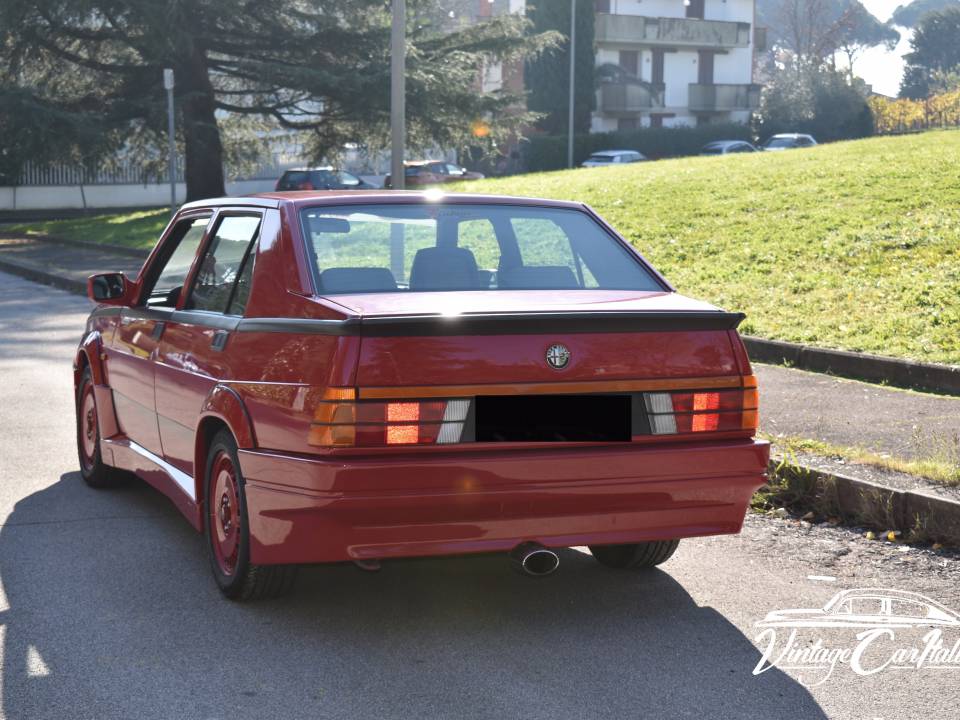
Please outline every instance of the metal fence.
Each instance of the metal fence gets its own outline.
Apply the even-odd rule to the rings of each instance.
[[[125,185],[136,184],[145,185],[170,183],[166,165],[148,165],[128,159],[115,160],[97,165],[87,166],[65,163],[40,164],[28,161],[22,168],[18,182],[18,186],[36,186],[47,187],[89,185]],[[232,181],[276,179],[288,167],[297,164],[297,160],[284,154],[276,154],[250,171],[239,173],[226,170],[227,177]],[[177,182],[184,182],[184,172],[182,160],[178,159],[175,172]]]

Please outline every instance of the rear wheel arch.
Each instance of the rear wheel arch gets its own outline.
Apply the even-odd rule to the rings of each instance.
[[[216,435],[223,430],[231,434],[238,448],[242,449],[255,447],[255,440],[252,425],[242,401],[237,393],[224,385],[217,385],[211,392],[203,406],[196,433],[195,443],[194,468],[195,496],[201,505],[205,490],[204,486],[208,453]]]

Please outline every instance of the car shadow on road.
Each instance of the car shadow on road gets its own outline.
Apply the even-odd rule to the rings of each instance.
[[[2,700],[6,718],[114,717],[161,718],[287,718],[335,716],[365,718],[552,718],[594,717],[825,718],[808,691],[779,669],[752,676],[759,654],[746,636],[714,608],[697,605],[669,571],[617,572],[599,567],[588,554],[564,550],[559,573],[535,580],[512,573],[504,555],[394,561],[372,575],[345,564],[304,568],[294,594],[281,600],[245,605],[224,601],[213,586],[201,540],[163,497],[139,481],[118,491],[98,492],[86,488],[77,473],[68,473],[55,484],[20,501],[0,532],[0,577],[8,606],[0,614],[3,635]]]

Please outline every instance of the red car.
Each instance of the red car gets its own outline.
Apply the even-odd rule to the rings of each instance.
[[[769,445],[753,439],[757,423],[757,386],[736,327],[743,317],[679,295],[627,242],[583,204],[503,197],[328,190],[187,203],[173,219],[134,282],[117,273],[91,276],[87,290],[95,303],[74,364],[81,474],[92,487],[108,486],[133,472],[167,495],[208,542],[214,577],[228,598],[275,595],[291,586],[297,564],[349,561],[374,570],[384,558],[504,551],[526,574],[548,574],[558,566],[556,548],[587,545],[601,564],[617,568],[655,566],[670,557],[682,537],[739,532],[748,500],[765,478]]]

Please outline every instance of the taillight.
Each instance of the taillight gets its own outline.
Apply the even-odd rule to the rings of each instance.
[[[310,430],[308,444],[324,447],[379,447],[413,445],[447,444],[460,442],[471,402],[466,399],[438,400],[408,400],[392,402],[368,401],[357,401],[351,389],[328,389],[323,401],[317,404]],[[337,392],[340,396],[330,397]]]
[[[644,400],[652,434],[661,435],[723,431],[754,430],[758,427],[758,396],[755,376],[746,376],[743,380],[743,387],[738,389],[673,392],[645,393]]]

